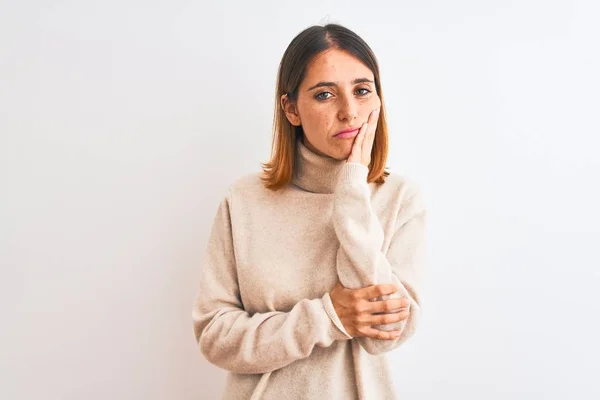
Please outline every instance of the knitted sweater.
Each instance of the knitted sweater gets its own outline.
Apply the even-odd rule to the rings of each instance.
[[[222,399],[310,399],[355,399],[380,400],[397,398],[386,353],[396,349],[414,333],[420,314],[420,288],[425,258],[425,232],[426,208],[419,186],[405,177],[391,173],[384,184],[367,183],[368,167],[358,163],[350,163],[316,154],[298,140],[296,147],[293,183],[280,193],[265,189],[257,173],[245,174],[230,184],[218,207],[204,255],[199,286],[192,313],[195,336],[202,354],[210,363],[229,371]],[[402,334],[397,339],[387,340],[349,336],[335,311],[329,293],[339,280],[345,288],[355,289],[376,284],[395,283],[400,291],[382,298],[408,297],[410,301],[410,316],[407,320],[375,327],[383,330],[402,329]]]

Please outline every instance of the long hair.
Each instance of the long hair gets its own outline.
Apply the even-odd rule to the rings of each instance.
[[[279,66],[275,97],[275,105],[273,125],[273,136],[270,162],[261,163],[263,171],[261,179],[267,188],[275,191],[285,187],[290,183],[293,178],[296,147],[296,141],[302,139],[303,131],[301,126],[296,127],[289,122],[280,101],[282,95],[287,94],[291,102],[298,101],[298,89],[304,78],[307,67],[315,56],[326,50],[333,48],[347,52],[357,58],[372,71],[377,93],[381,101],[381,108],[376,129],[369,167],[368,182],[384,183],[389,172],[385,171],[389,144],[388,131],[378,62],[371,48],[357,34],[345,27],[337,24],[329,24],[322,26],[311,26],[300,33],[292,40],[284,53]]]

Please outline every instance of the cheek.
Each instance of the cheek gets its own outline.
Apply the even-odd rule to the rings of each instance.
[[[322,127],[328,124],[328,122],[331,118],[331,111],[326,109],[322,107],[313,107],[309,109],[309,123],[316,127]]]
[[[363,106],[361,112],[362,116],[365,120],[363,122],[367,120],[373,110],[380,106],[381,104],[380,98],[378,96],[374,96],[370,98],[363,104]]]
[[[373,96],[371,104],[373,108],[375,108],[379,107],[381,105],[381,101],[379,97],[380,96]]]
[[[310,104],[304,103],[301,113],[302,118],[302,122],[306,136],[314,143],[320,143],[330,130],[332,115],[332,111],[318,104]]]

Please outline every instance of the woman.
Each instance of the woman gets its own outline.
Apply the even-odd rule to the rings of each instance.
[[[278,75],[272,158],[259,173],[246,174],[233,182],[219,205],[205,254],[201,280],[193,312],[195,334],[203,355],[213,364],[229,371],[223,399],[392,399],[396,396],[385,353],[399,347],[415,330],[420,309],[419,288],[424,260],[425,204],[417,185],[407,178],[384,171],[388,149],[388,138],[378,64],[369,46],[352,31],[339,25],[311,26],[293,39],[283,56]]]

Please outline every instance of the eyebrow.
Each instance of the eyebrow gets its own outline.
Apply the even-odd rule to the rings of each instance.
[[[328,87],[332,86],[336,86],[338,85],[334,82],[320,82],[315,85],[307,89],[307,91],[309,91],[315,88],[320,87],[324,87],[324,86]],[[373,83],[373,81],[367,78],[358,78],[353,80],[351,83],[354,84],[368,82]]]

